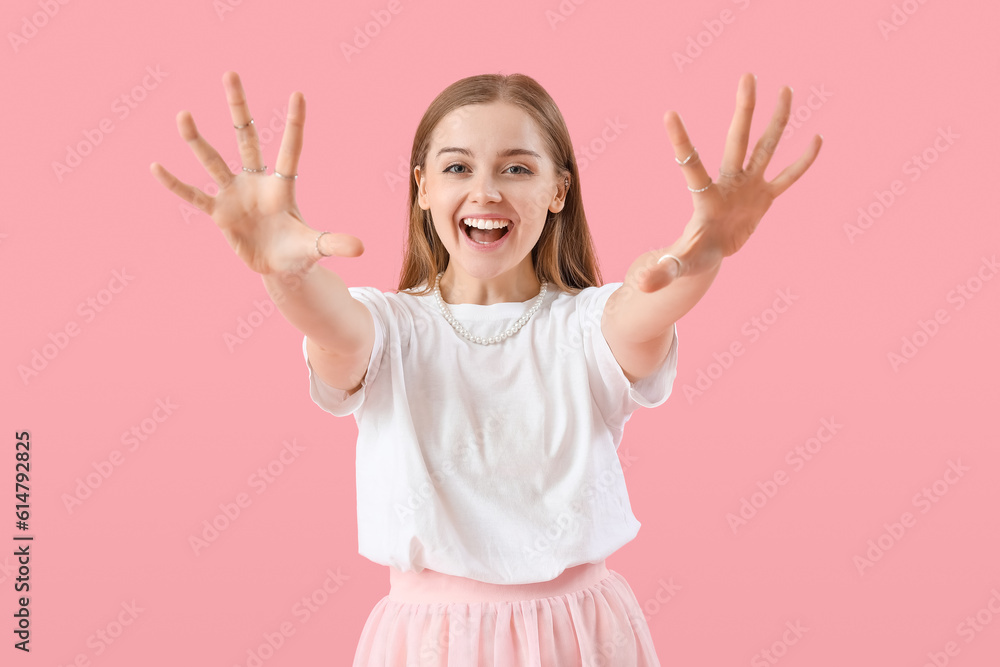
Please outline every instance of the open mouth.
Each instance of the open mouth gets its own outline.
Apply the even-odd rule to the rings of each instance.
[[[464,229],[464,233],[473,241],[483,245],[487,245],[496,242],[508,234],[511,227],[510,221],[504,220],[465,218],[460,223]]]

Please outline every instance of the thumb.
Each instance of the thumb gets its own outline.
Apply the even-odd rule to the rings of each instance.
[[[330,256],[349,257],[356,257],[364,253],[364,248],[363,244],[359,238],[350,234],[329,232],[319,232],[316,238],[315,247],[319,251],[320,259]]]

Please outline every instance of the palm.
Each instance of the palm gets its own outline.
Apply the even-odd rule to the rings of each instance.
[[[776,196],[771,185],[763,181],[762,170],[755,173],[734,177],[720,176],[720,180],[703,193],[696,193],[695,211],[691,223],[705,230],[706,243],[710,241],[722,257],[727,257],[735,253],[745,244]]]
[[[228,71],[223,78],[232,117],[237,137],[244,170],[233,174],[218,152],[199,134],[190,113],[181,111],[177,117],[178,130],[219,187],[219,193],[213,197],[190,185],[180,181],[158,163],[151,164],[152,173],[165,187],[212,217],[233,249],[249,268],[260,274],[299,273],[319,259],[314,242],[318,234],[305,223],[295,201],[294,186],[301,151],[306,102],[300,93],[293,93],[290,100],[287,121],[275,167],[275,175],[269,176],[263,171],[249,172],[244,169],[261,169],[264,165],[260,144],[238,75]],[[325,255],[357,256],[364,250],[360,240],[349,234],[329,234],[322,237],[322,250]],[[277,172],[289,178],[277,177]]]
[[[239,257],[254,271],[262,274],[291,268],[302,251],[298,232],[301,227],[306,227],[293,196],[288,187],[275,178],[268,178],[244,172],[235,176],[232,182],[215,197],[211,216]]]
[[[666,113],[665,122],[677,161],[681,162],[689,189],[700,190],[692,193],[694,212],[685,230],[686,246],[665,250],[680,259],[681,275],[695,275],[717,266],[718,262],[740,250],[754,232],[761,219],[776,198],[802,176],[816,158],[823,140],[817,134],[803,155],[770,182],[765,180],[764,173],[789,118],[792,90],[786,86],[780,91],[778,104],[768,127],[757,143],[744,167],[756,94],[753,74],[745,74],[740,81],[737,97],[737,106],[728,134],[718,182],[712,180],[689,138],[677,112]],[[644,291],[655,291],[664,287],[675,279],[678,268],[672,260],[657,262],[643,263],[639,287]],[[658,258],[663,259],[667,256],[659,251]]]

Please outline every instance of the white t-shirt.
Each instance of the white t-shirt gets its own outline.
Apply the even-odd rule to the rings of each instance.
[[[601,561],[634,538],[640,526],[632,512],[617,451],[626,422],[637,407],[657,407],[669,397],[676,374],[677,334],[665,362],[657,372],[630,385],[600,330],[604,303],[622,282],[584,289],[575,295],[550,287],[541,306],[522,329],[500,344],[482,345],[465,340],[442,315],[432,292],[420,297],[406,292],[382,292],[372,287],[349,287],[351,295],[366,305],[375,320],[375,342],[363,386],[352,395],[327,385],[314,374],[303,342],[313,402],[334,416],[354,415],[358,428],[356,451],[359,553],[374,562],[404,570],[431,570],[491,583],[520,584],[552,580],[568,567]],[[491,336],[512,326],[529,308],[534,298],[521,303],[449,304],[452,315],[474,335]]]

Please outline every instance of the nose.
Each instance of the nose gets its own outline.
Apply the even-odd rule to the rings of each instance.
[[[498,202],[501,198],[495,180],[488,170],[482,171],[470,181],[471,185],[470,200],[477,203],[490,202]]]

